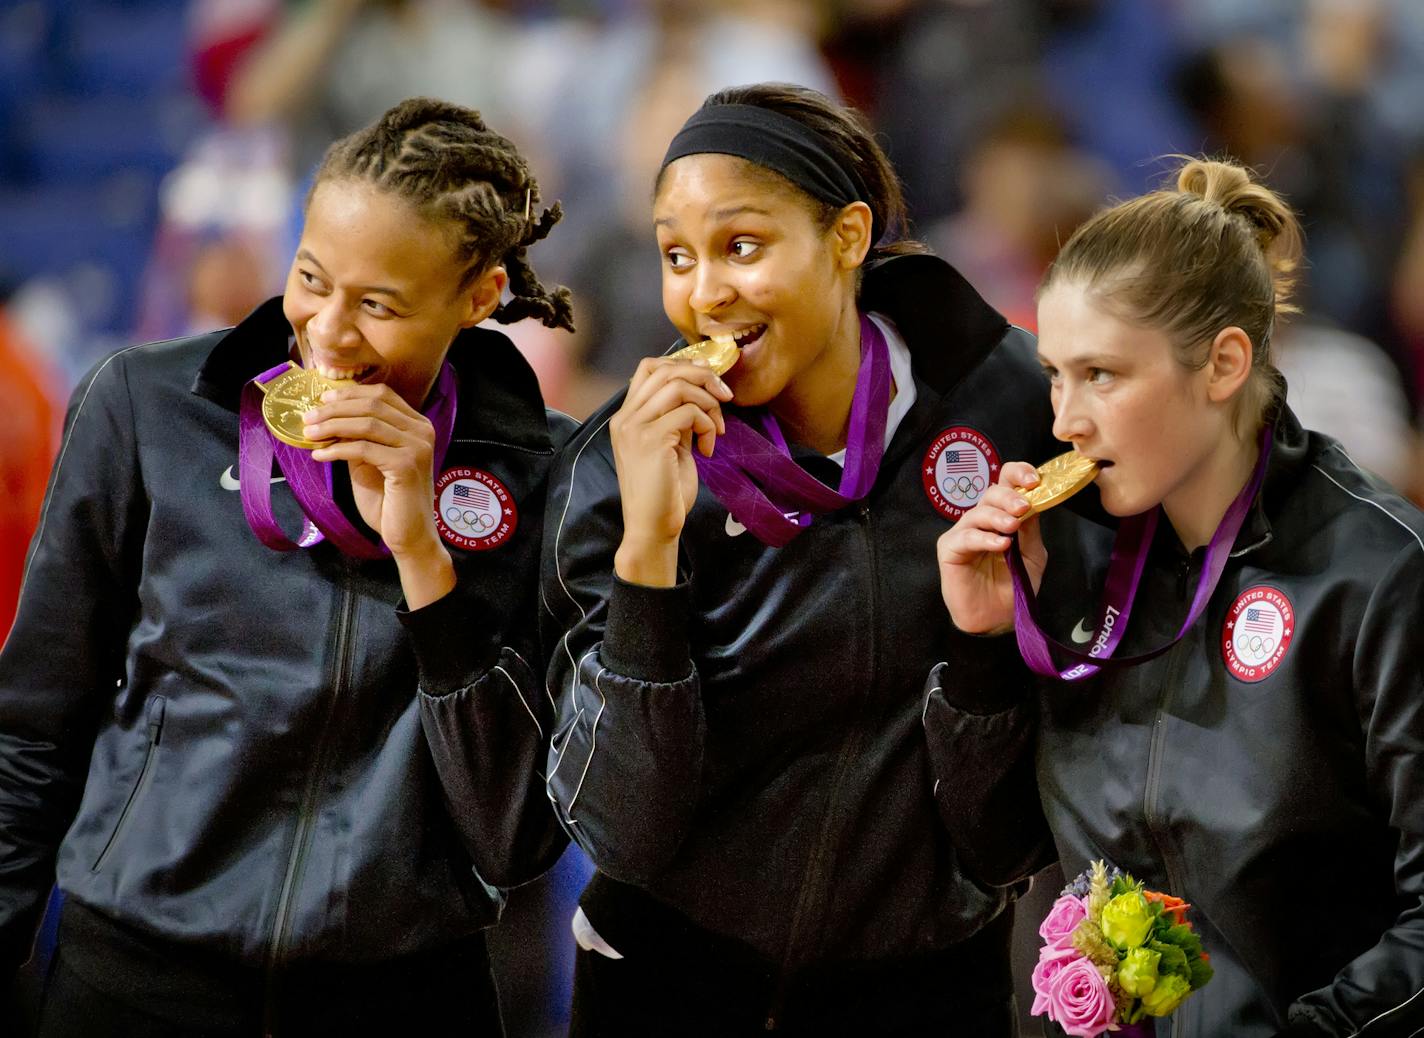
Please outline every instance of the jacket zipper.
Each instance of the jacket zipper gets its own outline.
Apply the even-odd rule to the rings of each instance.
[[[113,830],[91,868],[92,873],[99,872],[119,842],[121,836],[128,826],[132,817],[133,809],[151,784],[153,771],[152,762],[160,743],[166,709],[166,699],[162,696],[154,696],[147,709],[147,748],[140,770]]]
[[[1186,652],[1180,644],[1169,653],[1166,679],[1163,683],[1151,737],[1146,781],[1143,800],[1144,821],[1166,871],[1170,895],[1184,897],[1184,887],[1172,857],[1167,851],[1157,810],[1160,778],[1165,754],[1165,737],[1166,717],[1171,705],[1173,693]],[[1171,1038],[1185,1033],[1184,1023],[1188,1006],[1185,1002],[1171,1018]],[[1186,600],[1187,586],[1192,566],[1190,556],[1183,564],[1181,572],[1178,576],[1178,598]]]
[[[278,1032],[278,978],[284,963],[285,944],[290,935],[292,902],[303,871],[310,846],[320,788],[325,775],[330,744],[329,735],[351,666],[350,658],[355,617],[355,595],[348,584],[343,587],[336,629],[335,655],[336,666],[326,712],[318,737],[316,751],[299,808],[297,826],[282,885],[274,921],[264,984],[264,1038],[275,1038]]]
[[[800,889],[772,999],[763,1025],[766,1032],[774,1032],[781,1026],[780,1017],[795,964],[803,927],[810,913],[811,903],[822,886],[821,877],[830,855],[830,846],[834,833],[835,808],[851,762],[858,755],[864,736],[864,726],[859,723],[859,717],[871,695],[877,671],[876,661],[877,645],[873,634],[878,620],[878,561],[869,505],[864,503],[857,512],[868,549],[869,605],[865,630],[872,632],[868,656],[868,666],[862,699],[855,718],[837,756],[835,776],[824,812],[822,825],[815,849],[804,869]]]

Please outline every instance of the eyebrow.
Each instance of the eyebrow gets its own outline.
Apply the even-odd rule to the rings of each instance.
[[[1090,353],[1074,354],[1069,356],[1060,363],[1056,363],[1040,353],[1037,358],[1041,366],[1058,368],[1067,366],[1086,367],[1109,367],[1121,363],[1120,359],[1102,353]]]
[[[402,307],[410,306],[408,300],[398,289],[392,287],[376,285],[361,286],[361,294],[375,294],[386,295]],[[328,273],[318,259],[308,250],[304,248],[297,253],[297,259],[307,261],[320,270],[326,276]]]
[[[714,222],[722,223],[744,214],[749,213],[770,217],[774,215],[770,210],[749,204],[716,210],[708,214]],[[655,218],[654,227],[674,227],[677,223],[676,219],[672,217]]]

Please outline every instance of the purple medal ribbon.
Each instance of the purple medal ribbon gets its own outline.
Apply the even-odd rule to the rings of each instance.
[[[356,528],[336,504],[333,495],[333,462],[315,462],[310,451],[285,444],[270,432],[262,418],[262,390],[258,387],[288,370],[286,362],[259,375],[242,388],[239,417],[239,476],[242,507],[249,526],[264,545],[279,552],[308,548],[328,538],[345,555],[365,559],[388,558],[390,551],[382,542],[373,542]],[[452,437],[456,410],[456,379],[448,361],[442,367],[424,412],[435,428],[434,465],[436,472],[441,468]],[[274,459],[287,480],[304,516],[302,533],[296,543],[288,538],[275,519],[271,504],[270,478]]]
[[[1014,590],[1015,631],[1021,656],[1033,672],[1065,681],[1079,680],[1098,672],[1103,665],[1130,666],[1164,654],[1184,636],[1204,611],[1222,575],[1234,542],[1264,481],[1273,439],[1273,429],[1268,426],[1262,432],[1260,453],[1251,477],[1226,511],[1209,544],[1191,606],[1176,635],[1169,642],[1147,653],[1118,659],[1112,657],[1125,631],[1161,512],[1160,505],[1151,511],[1122,519],[1114,542],[1103,597],[1103,606],[1089,652],[1082,653],[1049,637],[1040,625],[1037,603],[1015,536],[1007,553]],[[1076,662],[1071,668],[1061,670],[1054,661],[1053,650]]]
[[[709,491],[759,540],[773,547],[784,547],[810,523],[811,515],[839,510],[865,497],[873,487],[884,451],[884,440],[891,385],[889,351],[883,333],[867,315],[861,314],[861,358],[850,413],[845,462],[838,491],[830,488],[800,467],[792,458],[785,438],[769,408],[748,415],[760,424],[761,432],[737,415],[726,415],[726,433],[718,439],[711,459],[694,452],[699,478]]]

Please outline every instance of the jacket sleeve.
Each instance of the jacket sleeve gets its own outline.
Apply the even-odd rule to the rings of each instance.
[[[540,689],[541,656],[536,636],[537,616],[533,607],[511,614],[510,603],[533,600],[528,587],[490,587],[475,558],[457,564],[458,587],[443,598],[420,609],[398,614],[412,642],[419,667],[419,705],[421,721],[453,824],[479,876],[490,885],[510,888],[538,877],[551,866],[568,843],[544,796],[544,766],[553,718],[552,705]],[[536,559],[531,555],[527,581],[532,584]]]
[[[932,773],[933,794],[940,817],[950,835],[964,869],[978,882],[991,886],[1013,886],[1054,861],[1056,853],[1038,795],[1034,755],[1038,728],[1038,711],[1032,683],[1019,660],[1011,634],[983,640],[996,644],[984,654],[999,661],[998,674],[1006,683],[989,696],[953,679],[947,661],[934,666],[926,683],[923,721]]]
[[[547,686],[556,703],[557,719],[549,763],[548,792],[563,825],[604,874],[622,882],[646,886],[668,865],[687,835],[699,796],[705,723],[698,676],[690,658],[688,641],[689,589],[686,582],[668,590],[631,585],[615,578],[612,561],[623,531],[618,485],[600,419],[565,448],[551,483],[542,566],[542,597],[549,614],[552,656]]]
[[[530,487],[522,504],[525,525],[509,548],[518,550],[505,567],[494,567],[482,552],[455,557],[457,587],[443,598],[420,609],[398,614],[411,640],[419,668],[419,703],[421,720],[452,820],[480,878],[497,887],[512,887],[538,877],[556,861],[569,842],[546,801],[544,772],[553,720],[553,702],[541,689],[546,652],[541,644],[536,584],[542,540],[542,516],[552,451],[531,461]],[[546,415],[554,445],[566,440],[575,423],[567,417],[551,411]]]
[[[1355,1036],[1366,1038],[1414,1035],[1424,1029],[1424,653],[1420,653],[1421,590],[1424,586],[1424,546],[1411,541],[1374,591],[1363,616],[1354,656],[1354,684],[1362,727],[1367,783],[1399,839],[1394,866],[1394,888],[1401,913],[1374,946],[1344,966],[1329,986],[1302,995],[1289,1009],[1290,1025],[1282,1035]]]
[[[0,987],[6,983],[31,950],[35,927],[52,884],[57,847],[77,811],[99,722],[124,687],[126,639],[136,610],[139,569],[148,508],[138,468],[133,418],[121,353],[103,360],[76,389],[66,418],[65,431],[30,551],[16,621],[0,655]]]

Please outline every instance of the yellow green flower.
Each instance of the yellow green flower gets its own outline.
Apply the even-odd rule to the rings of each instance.
[[[1142,1007],[1149,1016],[1167,1016],[1175,1010],[1191,991],[1190,982],[1185,978],[1175,973],[1159,978],[1151,991],[1141,997]]]
[[[1154,919],[1146,900],[1140,892],[1133,891],[1113,897],[1103,909],[1101,927],[1106,938],[1120,948],[1136,948],[1142,945],[1153,928]]]
[[[1128,952],[1117,972],[1117,980],[1121,989],[1125,994],[1136,997],[1143,997],[1152,991],[1158,982],[1158,965],[1161,957],[1159,953],[1148,948],[1138,947]]]

